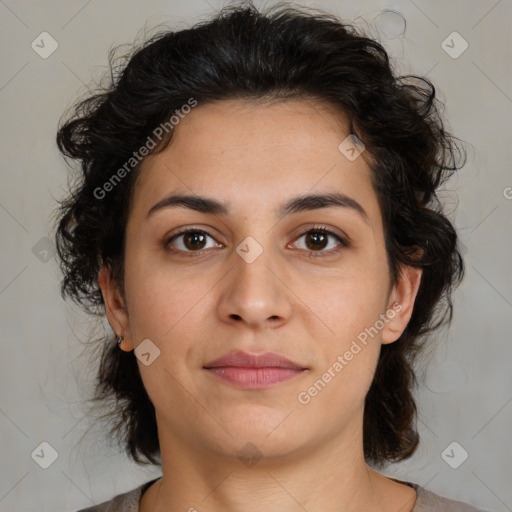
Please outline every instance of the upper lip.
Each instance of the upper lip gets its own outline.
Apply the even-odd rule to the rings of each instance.
[[[206,364],[203,368],[232,367],[257,368],[272,367],[277,367],[301,370],[307,369],[305,367],[286,358],[278,354],[270,352],[259,354],[252,354],[242,351],[236,351],[225,355]]]

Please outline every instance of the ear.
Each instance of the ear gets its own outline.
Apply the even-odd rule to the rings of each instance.
[[[422,274],[422,269],[404,265],[401,268],[399,277],[397,283],[393,286],[389,297],[386,315],[389,320],[386,324],[382,332],[382,344],[388,344],[394,342],[399,338],[405,329],[412,315],[415,299],[420,285]]]
[[[99,285],[102,293],[105,305],[107,317],[110,325],[117,335],[123,336],[122,350],[129,351],[134,348],[130,333],[128,312],[118,284],[113,278],[111,269],[102,266],[98,278]]]

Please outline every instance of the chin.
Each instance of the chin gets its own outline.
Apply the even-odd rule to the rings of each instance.
[[[228,421],[222,423],[227,431],[223,431],[222,440],[216,447],[226,456],[244,457],[244,455],[258,457],[285,457],[305,447],[310,440],[311,431],[302,424],[297,423],[293,413],[286,417],[291,411],[263,410],[259,406],[242,415],[232,415]]]

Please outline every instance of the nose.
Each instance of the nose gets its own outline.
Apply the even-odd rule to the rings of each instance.
[[[218,304],[218,313],[222,322],[243,324],[255,330],[278,327],[288,322],[292,313],[291,293],[286,284],[286,277],[277,267],[276,260],[272,263],[269,252],[265,250],[257,259],[249,263],[236,253],[232,255],[234,265],[221,284],[222,290]]]

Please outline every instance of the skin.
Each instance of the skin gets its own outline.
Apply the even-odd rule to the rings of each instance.
[[[382,218],[365,153],[351,162],[337,148],[349,134],[348,119],[325,104],[304,100],[264,103],[231,100],[197,106],[176,126],[173,141],[161,154],[146,157],[137,182],[126,229],[125,295],[106,268],[101,269],[99,280],[110,325],[123,337],[122,350],[132,350],[147,338],[159,348],[161,354],[148,367],[137,360],[143,381],[156,410],[163,476],[142,496],[141,512],[190,510],[209,511],[361,511],[407,512],[413,508],[417,492],[370,469],[364,460],[362,430],[364,400],[375,371],[381,345],[396,341],[409,322],[422,271],[405,266],[398,282],[392,285],[386,258]],[[219,381],[202,368],[207,363],[235,349],[256,353],[274,351],[308,368],[302,375],[264,390],[241,390]],[[360,334],[397,303],[400,309],[368,343],[307,405],[296,399],[324,374]],[[304,211],[279,218],[275,210],[290,198],[304,193],[342,192],[358,202],[368,214],[367,220],[351,208],[326,208]],[[178,207],[163,208],[147,218],[150,208],[169,194],[177,192],[207,196],[230,205],[229,215],[215,215]],[[183,226],[210,232],[201,255],[181,237],[164,246],[171,235]],[[335,237],[318,246],[306,243],[308,231],[319,225],[349,239],[349,247],[340,246]],[[264,250],[251,264],[238,255],[235,249],[250,235]],[[242,463],[237,454],[250,441],[262,456],[250,467]],[[312,251],[325,257],[310,257]]]

